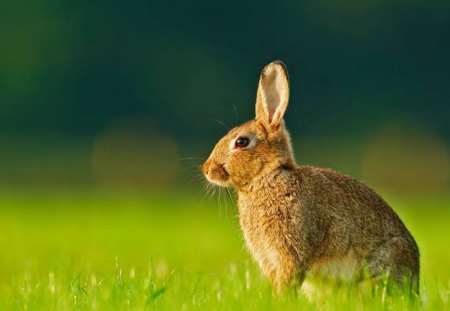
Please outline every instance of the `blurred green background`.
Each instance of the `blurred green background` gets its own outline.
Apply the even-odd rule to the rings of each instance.
[[[208,201],[199,167],[218,139],[232,127],[253,117],[257,80],[262,67],[277,58],[285,61],[291,77],[291,100],[286,117],[298,163],[329,167],[363,180],[387,198],[417,238],[422,251],[424,269],[429,275],[429,294],[448,306],[450,277],[448,245],[450,209],[450,2],[443,0],[420,1],[239,1],[213,2],[203,1],[8,1],[0,1],[0,247],[6,251],[0,257],[0,292],[7,295],[5,306],[70,308],[80,302],[79,294],[87,295],[85,308],[115,296],[118,307],[140,299],[140,292],[115,292],[111,285],[97,298],[97,277],[117,282],[118,260],[129,268],[130,282],[149,265],[156,268],[156,281],[139,287],[150,306],[165,290],[158,292],[172,268],[187,272],[186,277],[195,280],[194,271],[230,274],[227,265],[237,265],[241,281],[224,281],[225,287],[242,290],[259,275],[242,245],[232,197],[215,197]],[[214,283],[215,277],[208,274],[200,305],[219,303],[222,285]],[[241,301],[230,289],[228,301]],[[187,299],[198,306],[191,295]],[[52,299],[59,292],[60,300]]]
[[[124,184],[145,189],[176,185],[186,164],[179,158],[194,157],[205,158],[216,141],[228,128],[252,117],[258,75],[263,66],[274,59],[281,59],[287,64],[291,78],[292,97],[286,119],[293,136],[299,162],[333,167],[388,189],[417,191],[442,190],[448,186],[450,126],[450,30],[450,3],[446,1],[379,1],[375,2],[279,1],[271,3],[256,1],[229,1],[220,3],[171,1],[1,1],[0,10],[0,182],[5,185],[101,185]]]

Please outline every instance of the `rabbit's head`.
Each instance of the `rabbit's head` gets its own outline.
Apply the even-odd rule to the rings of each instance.
[[[242,189],[250,185],[259,178],[269,174],[279,167],[292,168],[296,166],[293,156],[289,135],[284,125],[283,116],[287,108],[289,97],[289,85],[287,69],[281,61],[275,61],[266,66],[261,73],[258,86],[256,102],[256,114],[255,118],[229,131],[217,144],[208,159],[203,165],[203,173],[210,182],[222,186],[229,186]]]

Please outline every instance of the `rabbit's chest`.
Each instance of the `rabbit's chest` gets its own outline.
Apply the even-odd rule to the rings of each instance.
[[[276,212],[268,214],[251,206],[240,207],[240,208],[240,224],[246,244],[252,255],[259,264],[262,269],[264,274],[268,275],[279,266],[283,264],[289,245],[285,234],[291,230],[285,223],[282,215]]]

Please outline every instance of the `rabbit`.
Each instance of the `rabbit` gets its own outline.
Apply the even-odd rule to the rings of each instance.
[[[275,61],[264,67],[260,75],[256,98],[255,118],[229,131],[216,145],[211,154],[202,166],[203,173],[209,182],[220,186],[236,188],[239,222],[247,248],[260,267],[263,275],[268,278],[276,292],[281,292],[285,289],[301,286],[306,276],[326,276],[338,280],[347,279],[375,282],[386,275],[391,284],[403,285],[406,280],[416,294],[419,289],[419,251],[416,242],[397,214],[380,196],[367,186],[355,179],[332,170],[308,166],[299,166],[295,161],[290,137],[283,119],[289,101],[289,81],[287,69],[283,62]]]

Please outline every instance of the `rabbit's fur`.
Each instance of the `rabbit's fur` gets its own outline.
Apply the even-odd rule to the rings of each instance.
[[[261,73],[257,94],[255,119],[233,129],[219,141],[208,159],[203,165],[203,172],[209,181],[218,185],[234,187],[238,194],[238,209],[240,225],[248,248],[256,261],[277,290],[302,283],[306,274],[325,274],[330,277],[361,280],[368,275],[373,281],[385,275],[396,285],[406,281],[418,292],[419,264],[419,251],[414,239],[399,217],[379,195],[362,183],[348,176],[342,175],[328,169],[297,165],[294,159],[289,135],[285,127],[283,117],[289,100],[289,84],[287,71],[283,62],[277,61],[266,66]],[[246,139],[238,142],[239,137]]]

